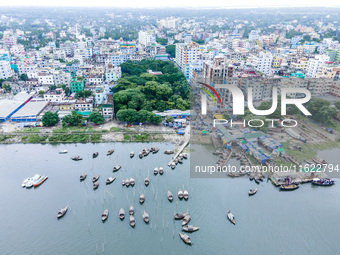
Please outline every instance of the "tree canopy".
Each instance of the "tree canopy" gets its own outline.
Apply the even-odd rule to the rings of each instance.
[[[146,110],[142,110],[138,111],[134,109],[121,109],[123,110],[119,110],[116,116],[120,121],[132,123],[137,122],[150,122],[154,124],[158,124],[162,122],[162,117],[160,116],[156,116],[156,114],[152,112]]]
[[[185,78],[178,68],[176,68],[172,62],[167,62],[159,60],[144,60],[136,62],[128,61],[120,65],[123,73],[122,78],[118,79],[117,84],[113,89],[114,94],[115,112],[124,109],[135,109],[136,111],[145,110],[150,111],[154,110],[163,111],[169,109],[176,109],[185,110],[190,108],[190,87]],[[155,75],[145,72],[149,69],[156,71],[161,71],[162,75]]]
[[[71,111],[73,112],[69,115],[64,116],[62,120],[62,125],[65,126],[67,125],[72,126],[78,126],[82,123],[83,119],[83,116],[79,114],[75,111]]]
[[[53,126],[57,124],[58,124],[59,120],[59,118],[58,113],[54,113],[49,111],[47,112],[45,112],[42,118],[42,122],[44,126]]]
[[[94,123],[99,125],[104,123],[105,121],[104,117],[98,112],[93,112],[89,115],[89,119],[91,122],[95,122]]]

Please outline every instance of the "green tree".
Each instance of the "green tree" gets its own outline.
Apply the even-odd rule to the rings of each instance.
[[[27,74],[24,73],[20,75],[20,79],[24,81],[26,81],[28,78]]]
[[[228,112],[223,112],[222,117],[223,115],[223,118],[227,120],[230,119],[230,116]]]
[[[79,114],[75,111],[71,111],[73,112],[69,115],[64,116],[62,120],[62,125],[65,126],[67,125],[72,126],[78,126],[82,123],[83,119],[82,115]]]
[[[53,126],[57,124],[58,124],[59,120],[59,118],[58,113],[54,113],[49,111],[47,112],[45,112],[42,118],[42,122],[44,126]]]
[[[139,112],[138,110],[137,117],[137,121],[140,122],[146,122],[150,120],[151,115],[149,111],[145,110],[140,110]]]
[[[336,101],[334,104],[338,111],[339,109],[340,111],[340,101]]]
[[[49,85],[49,90],[53,91],[56,90],[57,86],[55,85],[51,85],[50,87]]]
[[[5,84],[1,87],[6,91],[4,92],[11,92],[11,90],[12,90],[10,85],[9,84]]]
[[[158,115],[156,115],[153,113],[150,118],[150,122],[154,124],[160,124],[162,121],[162,117]]]
[[[307,110],[312,114],[312,118],[314,119],[314,116],[318,113],[321,108],[325,106],[329,106],[330,104],[330,102],[324,99],[316,98],[312,98],[306,105]]]
[[[138,118],[137,113],[138,112],[134,109],[122,109],[124,110],[119,110],[116,115],[117,119],[124,122],[136,122]]]
[[[167,123],[172,122],[174,121],[174,118],[171,116],[166,116],[166,119],[165,117],[166,122],[169,122]]]
[[[158,38],[157,37],[156,42],[162,45],[166,45],[168,41],[167,39],[163,38]]]
[[[39,95],[43,96],[45,93],[45,91],[41,90],[39,90]]]
[[[98,112],[92,112],[89,116],[89,120],[99,125],[104,123],[105,121],[104,117]]]
[[[166,53],[167,53],[169,54],[171,58],[175,58],[176,52],[176,45],[169,45],[167,46],[166,47]]]

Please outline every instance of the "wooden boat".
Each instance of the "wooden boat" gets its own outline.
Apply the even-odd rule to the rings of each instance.
[[[188,200],[189,196],[189,195],[187,190],[184,190],[183,195],[184,199],[187,200]]]
[[[174,219],[176,220],[180,220],[184,218],[187,214],[188,213],[177,213],[174,215]]]
[[[97,181],[93,183],[93,189],[96,190],[99,186],[99,181]]]
[[[115,177],[110,177],[106,180],[106,184],[110,184],[117,178]]]
[[[254,180],[255,176],[252,172],[249,176],[249,180],[251,181]]]
[[[144,156],[142,152],[139,153],[139,158],[143,158]]]
[[[135,227],[135,219],[133,215],[130,215],[130,220],[129,218],[130,225],[131,227]]]
[[[168,190],[167,197],[170,202],[174,201],[173,200],[173,194],[169,191]]]
[[[134,214],[134,207],[131,205],[129,208],[129,214],[132,215]]]
[[[71,159],[75,161],[78,161],[83,159],[79,156],[73,156]]]
[[[174,151],[172,150],[167,150],[163,153],[165,154],[169,154],[167,155],[174,154]]]
[[[95,175],[97,176],[93,177],[92,182],[97,182],[99,180],[100,176],[101,175]]]
[[[325,179],[314,178],[312,181],[312,185],[323,186],[330,186],[334,185],[335,182],[332,180],[327,178]]]
[[[199,230],[199,227],[196,227],[192,225],[190,225],[182,227],[182,230],[186,232],[194,232]]]
[[[145,201],[145,195],[143,194],[141,194],[139,198],[139,201],[142,205]]]
[[[320,159],[320,158],[315,157],[311,159],[313,160],[313,161],[318,164],[327,164],[327,163],[324,159]]]
[[[146,149],[143,149],[142,154],[143,152],[143,156],[145,156],[145,157],[149,155],[150,151],[148,148],[144,148]]]
[[[299,185],[292,183],[288,185],[285,184],[280,186],[280,190],[285,191],[289,191],[294,190],[299,188]]]
[[[154,154],[158,152],[159,150],[160,149],[156,147],[152,147],[151,150],[152,153]]]
[[[149,215],[144,209],[143,215],[142,216],[145,223],[149,223]]]
[[[68,206],[66,206],[66,207],[60,210],[57,214],[57,218],[59,219],[65,215],[68,209]]]
[[[135,180],[132,178],[130,178],[129,182],[131,186],[134,186],[135,184]]]
[[[107,156],[112,155],[114,151],[114,149],[112,149],[107,152]]]
[[[180,232],[180,234],[179,232],[180,237],[184,243],[188,245],[192,245],[192,243],[190,237],[186,234],[184,234]]]
[[[62,150],[64,151],[59,151],[59,154],[65,154],[69,152],[66,150]]]
[[[234,215],[229,211],[228,210],[227,216],[228,220],[235,225],[236,223],[236,221]]]
[[[147,176],[144,180],[145,187],[146,186],[148,186],[150,182],[149,176],[148,178]]]
[[[92,156],[94,157],[92,158],[96,158],[99,154],[100,153],[96,152],[95,153],[94,152]]]
[[[82,181],[86,179],[87,175],[88,174],[84,173],[80,175],[80,181]]]
[[[103,213],[102,214],[101,218],[104,223],[106,220],[107,220],[109,212],[108,209],[105,209]]]
[[[156,175],[158,174],[158,168],[157,167],[153,169],[155,170],[153,171],[155,176]]]
[[[179,199],[183,199],[184,195],[182,190],[180,189],[178,192],[178,197]]]
[[[250,189],[248,193],[250,197],[251,196],[253,195],[256,194],[257,190],[256,187],[255,189]]]
[[[162,175],[164,174],[164,170],[163,167],[160,167],[159,170],[159,174]]]
[[[121,169],[122,166],[120,165],[118,165],[113,168],[113,172],[115,172]]]
[[[119,217],[122,221],[125,217],[125,212],[123,208],[121,208],[119,212]]]
[[[131,151],[130,154],[130,158],[133,158],[135,154],[134,151]]]
[[[188,223],[191,219],[191,218],[190,214],[186,214],[183,219],[182,224],[182,226],[187,225],[185,224],[189,224]]]
[[[309,160],[305,160],[307,159],[303,160],[308,164],[311,164],[309,165],[314,164],[314,162]]]

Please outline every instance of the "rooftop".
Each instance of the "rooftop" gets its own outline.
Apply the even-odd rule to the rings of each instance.
[[[12,118],[24,117],[35,116],[39,115],[40,112],[46,107],[49,102],[45,101],[40,101],[38,102],[29,102],[20,109],[19,111],[12,115]]]

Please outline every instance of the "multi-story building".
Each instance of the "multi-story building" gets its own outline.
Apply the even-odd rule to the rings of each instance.
[[[156,42],[156,38],[154,32],[150,30],[148,31],[140,31],[138,34],[138,40],[141,45],[145,46],[149,46],[154,43]]]
[[[49,91],[44,94],[44,98],[46,102],[47,101],[54,103],[59,103],[63,101],[65,97],[65,93],[63,89],[61,88],[57,88],[57,89],[53,91]]]
[[[200,53],[199,46],[197,43],[187,44],[183,43],[179,43],[177,44],[176,45],[176,63],[181,69],[183,71],[186,65],[191,63],[200,59]]]
[[[85,82],[83,77],[74,77],[71,82],[71,91],[72,93],[76,93],[80,91],[83,91],[84,90]]]
[[[102,112],[103,117],[107,119],[108,118],[113,118],[113,105],[111,104],[104,104],[101,106]]]
[[[48,72],[38,72],[38,77],[37,75],[40,84],[43,85],[54,85],[54,79],[52,74]]]
[[[105,80],[111,82],[116,82],[121,76],[121,67],[112,65],[113,64],[108,64],[107,66],[106,64],[105,76]]]
[[[54,84],[57,85],[63,84],[68,85],[70,85],[71,81],[71,77],[70,73],[63,72],[62,70],[56,70],[53,72]]]
[[[271,74],[272,72],[271,66],[273,58],[271,53],[269,52],[260,52],[258,55],[253,57],[250,65],[254,67],[256,70],[257,71],[261,72],[267,75]]]
[[[91,99],[88,99],[84,100],[76,100],[75,105],[75,110],[78,112],[80,112],[85,113],[83,112],[91,113],[93,110],[93,101]]]
[[[309,59],[309,62],[307,70],[307,77],[315,77],[316,73],[318,72],[320,67],[325,64],[326,61],[329,61],[329,56],[325,55],[318,55],[313,59]]]
[[[8,79],[9,77],[13,77],[14,73],[15,72],[11,69],[10,62],[6,61],[0,61],[0,79]]]

